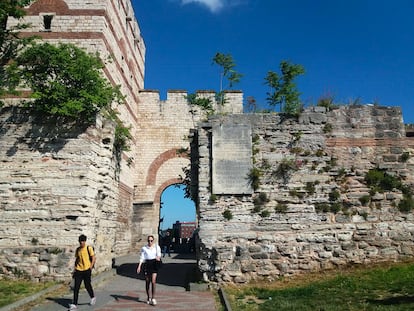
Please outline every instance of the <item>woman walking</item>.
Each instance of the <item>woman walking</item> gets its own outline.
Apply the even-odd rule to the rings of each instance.
[[[137,273],[139,274],[143,268],[145,279],[147,299],[147,304],[156,305],[155,292],[156,294],[156,279],[161,257],[161,250],[159,245],[155,243],[153,235],[149,235],[147,240],[148,244],[147,244],[141,248],[140,260],[137,269]]]

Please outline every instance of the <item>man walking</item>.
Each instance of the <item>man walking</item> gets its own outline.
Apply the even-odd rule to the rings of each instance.
[[[69,310],[77,310],[79,292],[82,281],[84,281],[85,288],[87,291],[91,299],[90,301],[90,305],[95,305],[96,299],[91,283],[91,273],[96,261],[96,259],[93,248],[86,244],[87,237],[83,234],[79,236],[79,240],[80,246],[76,249],[75,254],[75,265],[73,275],[75,282],[73,298],[73,303],[69,305]]]

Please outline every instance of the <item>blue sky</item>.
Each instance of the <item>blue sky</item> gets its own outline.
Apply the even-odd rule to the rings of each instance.
[[[279,72],[279,64],[283,59],[304,66],[306,73],[296,80],[304,105],[314,104],[320,96],[331,95],[337,102],[346,103],[359,99],[363,103],[375,102],[387,106],[402,106],[405,123],[414,123],[414,60],[414,3],[409,0],[208,0],[132,0],[135,11],[147,49],[146,58],[145,89],[158,89],[163,99],[168,89],[182,89],[192,92],[199,90],[219,90],[219,68],[211,63],[216,52],[232,55],[238,72],[243,74],[242,81],[232,89],[243,90],[245,97],[253,96],[262,107],[266,107],[266,94],[269,90],[264,84],[264,78],[269,70]]]
[[[362,103],[378,103],[382,105],[402,107],[404,123],[414,123],[414,2],[409,0],[168,0],[132,0],[134,8],[147,49],[146,56],[145,89],[159,89],[161,98],[165,99],[167,90],[178,89],[192,93],[198,90],[219,90],[220,70],[211,63],[216,52],[232,55],[236,65],[235,69],[243,75],[242,81],[232,89],[243,90],[244,97],[253,96],[260,107],[266,108],[266,94],[269,90],[263,82],[268,71],[279,72],[279,64],[283,60],[302,65],[307,73],[296,80],[304,105],[315,104],[320,96],[333,96],[337,103],[347,103],[358,100]],[[177,200],[183,196],[173,188],[164,194],[166,203],[162,211],[168,225],[176,220],[189,221],[196,216],[193,208],[176,208],[187,204]]]
[[[164,219],[160,225],[160,229],[164,230],[170,228],[172,228],[172,224],[176,222],[177,220],[181,222],[193,222],[196,220],[195,205],[190,199],[184,198],[184,193],[183,186],[177,187],[173,185],[164,190],[161,196],[162,207],[160,210],[160,217]]]

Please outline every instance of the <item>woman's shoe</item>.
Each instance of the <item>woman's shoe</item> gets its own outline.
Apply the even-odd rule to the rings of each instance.
[[[156,306],[155,305],[157,304],[156,299],[153,298],[152,301],[152,305]]]

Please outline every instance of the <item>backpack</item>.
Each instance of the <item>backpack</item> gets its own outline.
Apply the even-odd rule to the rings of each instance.
[[[90,253],[90,249],[91,247],[93,251],[95,254],[94,247],[88,245],[87,248],[88,253],[90,262],[92,263],[92,257]]]

